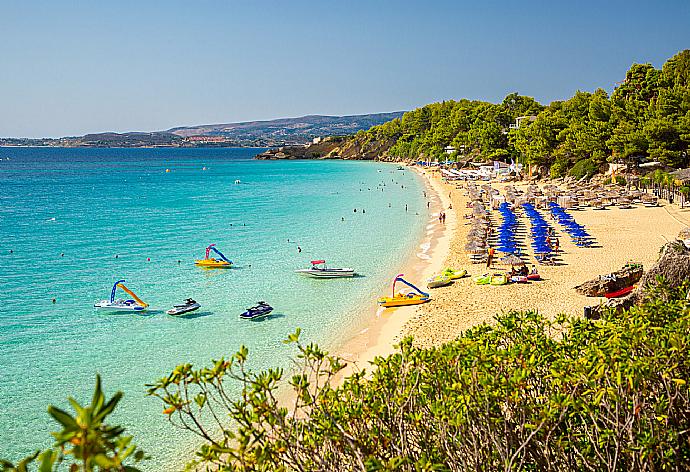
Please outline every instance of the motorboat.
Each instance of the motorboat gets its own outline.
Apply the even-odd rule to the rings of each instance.
[[[427,288],[437,288],[442,287],[448,285],[452,282],[451,277],[441,274],[442,275],[437,275],[427,280]]]
[[[254,306],[249,308],[244,312],[240,314],[240,319],[255,319],[264,317],[268,315],[273,311],[273,307],[272,307],[264,301],[260,301]]]
[[[216,248],[216,244],[210,244],[206,249],[205,259],[195,260],[195,265],[205,268],[210,269],[231,268],[233,263],[227,257]],[[212,251],[219,257],[215,258],[209,256],[211,251]]]
[[[401,277],[405,274],[400,274],[393,280],[392,297],[382,297],[378,299],[378,304],[384,307],[395,307],[415,305],[425,303],[431,300],[431,298],[429,294],[422,291]],[[401,291],[396,293],[396,282],[401,282],[414,290],[414,292],[405,293]]]
[[[299,274],[315,278],[334,278],[353,277],[355,273],[353,268],[330,268],[326,266],[326,260],[315,260],[310,261],[311,267],[294,271]]]
[[[177,316],[191,312],[195,311],[202,306],[192,298],[187,298],[183,304],[179,304],[173,305],[172,309],[166,311],[166,313],[173,316]]]
[[[135,294],[124,285],[125,280],[123,279],[116,282],[113,286],[111,293],[110,299],[100,301],[93,304],[94,308],[100,309],[106,311],[143,311],[147,309],[148,304],[144,302]],[[115,299],[115,295],[118,288],[119,288],[132,297],[131,299]]]
[[[450,268],[445,268],[441,274],[450,277],[451,280],[455,280],[466,276],[467,274],[467,270],[463,269],[459,270],[457,270]]]

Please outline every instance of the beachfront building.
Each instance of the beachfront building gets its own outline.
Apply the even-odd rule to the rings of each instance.
[[[515,123],[509,125],[510,129],[518,129],[523,125],[527,123],[530,123],[535,121],[537,117],[534,115],[530,115],[526,116],[522,116],[518,117],[515,119]]]
[[[185,138],[185,142],[199,144],[216,144],[223,143],[227,142],[227,138],[222,136],[212,136],[196,135],[194,136],[190,136]]]

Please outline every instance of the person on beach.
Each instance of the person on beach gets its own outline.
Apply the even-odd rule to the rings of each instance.
[[[447,209],[452,210],[452,202],[451,204],[450,202],[449,207],[449,208]]]
[[[430,203],[428,200],[427,204],[427,208],[430,208]]]
[[[493,259],[495,253],[495,249],[493,247],[489,247],[488,252],[487,263],[486,267],[489,268],[491,267]]]
[[[533,264],[531,270],[530,274],[534,275],[538,273],[537,270],[536,265]]]

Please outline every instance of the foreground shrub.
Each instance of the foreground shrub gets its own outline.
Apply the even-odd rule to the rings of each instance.
[[[172,424],[197,433],[205,442],[198,453],[199,463],[214,470],[242,471],[424,470],[678,470],[690,462],[690,406],[687,381],[690,370],[690,328],[685,289],[655,288],[644,305],[621,314],[610,313],[598,322],[564,317],[551,323],[536,312],[513,312],[497,317],[495,325],[473,328],[456,341],[437,348],[421,349],[405,338],[394,355],[374,360],[371,373],[357,372],[335,387],[333,379],[344,363],[313,345],[301,344],[298,331],[286,341],[297,344],[299,369],[289,380],[294,397],[289,410],[276,399],[283,373],[280,369],[254,373],[247,370],[245,347],[230,359],[215,361],[212,367],[196,370],[185,364],[150,387],[149,393],[162,399]],[[243,387],[239,399],[226,393],[227,379],[239,381]]]

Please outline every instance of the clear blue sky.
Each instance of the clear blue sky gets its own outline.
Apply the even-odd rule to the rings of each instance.
[[[321,114],[339,115],[404,110],[445,99],[471,98],[497,101],[513,90],[545,102],[570,97],[577,89],[592,90],[601,87],[610,90],[633,62],[649,62],[657,66],[681,49],[690,48],[690,0],[508,1],[358,1],[243,0],[151,1],[60,1],[0,0],[0,136],[64,136],[100,131],[159,130],[175,126]]]

